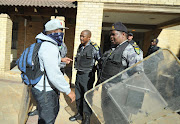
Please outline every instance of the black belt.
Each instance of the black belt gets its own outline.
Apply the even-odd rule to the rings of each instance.
[[[87,72],[81,71],[77,71],[77,74],[81,74],[79,75],[89,73],[92,71],[85,71]]]

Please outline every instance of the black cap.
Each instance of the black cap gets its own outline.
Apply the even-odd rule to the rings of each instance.
[[[112,30],[115,30],[125,32],[127,33],[127,29],[125,25],[124,26],[121,22],[117,22],[112,25]]]
[[[129,36],[133,36],[133,33],[129,32],[128,35]]]
[[[157,39],[152,39],[151,42],[156,42],[156,44],[160,41]]]

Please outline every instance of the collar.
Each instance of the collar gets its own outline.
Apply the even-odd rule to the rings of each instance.
[[[128,42],[128,40],[126,40],[124,41],[117,46],[118,47],[126,42]]]
[[[85,47],[89,45],[90,45],[91,40],[89,40]]]
[[[89,44],[90,46],[91,40],[89,40],[87,44],[84,46],[82,45],[83,48],[87,47]]]
[[[121,45],[125,43],[126,42],[128,42],[128,40],[126,40],[124,41],[116,47],[115,48],[111,48],[112,52],[113,51]]]
[[[134,40],[132,40],[127,42],[131,43],[129,44],[134,44]]]

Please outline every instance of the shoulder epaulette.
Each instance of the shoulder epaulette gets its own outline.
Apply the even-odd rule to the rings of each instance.
[[[133,47],[135,51],[139,56],[140,53],[140,49],[138,45],[137,45],[135,41],[133,44],[131,44]]]
[[[91,45],[97,50],[99,50],[99,46],[94,42],[91,41]]]

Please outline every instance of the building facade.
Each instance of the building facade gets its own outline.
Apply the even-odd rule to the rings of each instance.
[[[74,46],[74,56],[75,56],[77,48],[79,44],[79,37],[81,30],[88,29],[92,31],[92,40],[101,46],[102,52],[108,49],[109,45],[110,45],[109,40],[109,30],[111,29],[111,25],[115,22],[120,21],[125,24],[130,32],[134,33],[134,40],[138,42],[140,47],[144,51],[144,55],[146,55],[151,39],[155,38],[159,38],[160,41],[159,46],[163,48],[169,48],[179,57],[180,45],[180,40],[179,42],[180,35],[177,36],[174,42],[173,37],[173,33],[179,34],[180,27],[178,26],[180,23],[180,0],[140,0],[78,0],[76,23],[75,37]],[[77,71],[73,70],[72,82],[76,81],[75,80],[75,75]],[[176,28],[176,30],[173,29],[169,30],[170,26]]]
[[[0,58],[0,77],[8,79],[12,79],[15,78],[20,79],[20,74],[14,71],[10,71],[14,66],[15,61],[19,58],[25,48],[29,47],[31,44],[36,42],[35,37],[38,33],[42,32],[44,28],[44,24],[52,18],[50,17],[59,18],[64,18],[66,28],[67,26],[70,29],[65,31],[65,42],[66,44],[69,49],[73,49],[74,45],[73,43],[75,34],[75,29],[76,13],[77,11],[75,2],[71,0],[66,1],[52,0],[45,0],[38,2],[36,1],[38,0],[22,0],[24,1],[16,0],[12,0],[8,1],[1,1],[0,4],[0,12],[1,12],[0,16],[1,22],[0,21],[1,27],[1,32],[0,30],[1,40],[0,45],[1,49]],[[69,51],[68,52],[67,56],[71,58],[72,58],[73,54],[73,50]]]
[[[180,4],[180,0],[78,0],[76,5],[72,7],[68,7],[56,6],[51,6],[47,7],[37,6],[26,7],[22,5],[22,9],[15,5],[11,6],[14,8],[10,11],[2,12],[6,10],[2,8],[7,6],[5,5],[1,6],[1,12],[2,13],[6,13],[6,19],[14,25],[11,27],[4,22],[9,31],[5,31],[1,34],[11,35],[8,33],[12,31],[13,37],[9,38],[6,37],[3,42],[1,42],[2,51],[0,55],[1,56],[0,61],[5,64],[1,64],[0,69],[1,74],[9,70],[10,68],[9,64],[10,62],[9,56],[11,49],[6,46],[6,44],[11,43],[11,39],[16,40],[16,43],[12,42],[13,43],[12,47],[17,49],[17,57],[21,54],[24,48],[34,42],[34,38],[37,34],[43,30],[43,24],[52,16],[64,16],[66,21],[66,26],[70,28],[70,29],[66,31],[65,42],[68,48],[68,57],[73,58],[75,57],[78,47],[80,43],[80,35],[81,31],[87,29],[92,32],[92,40],[102,47],[101,48],[102,52],[108,49],[109,45],[109,30],[111,29],[111,25],[115,22],[120,21],[126,25],[129,31],[134,34],[134,40],[138,42],[139,45],[144,52],[145,55],[150,44],[151,39],[155,38],[159,38],[159,46],[163,48],[168,48],[174,52],[179,57],[180,45],[180,25]],[[73,68],[73,63],[69,66],[72,67],[72,78],[71,82],[74,83],[75,81],[75,76],[76,72]],[[27,23],[26,27],[24,26],[25,22],[25,19],[27,19]],[[71,0],[67,0],[63,2],[65,3]],[[71,1],[72,3],[75,1]]]

